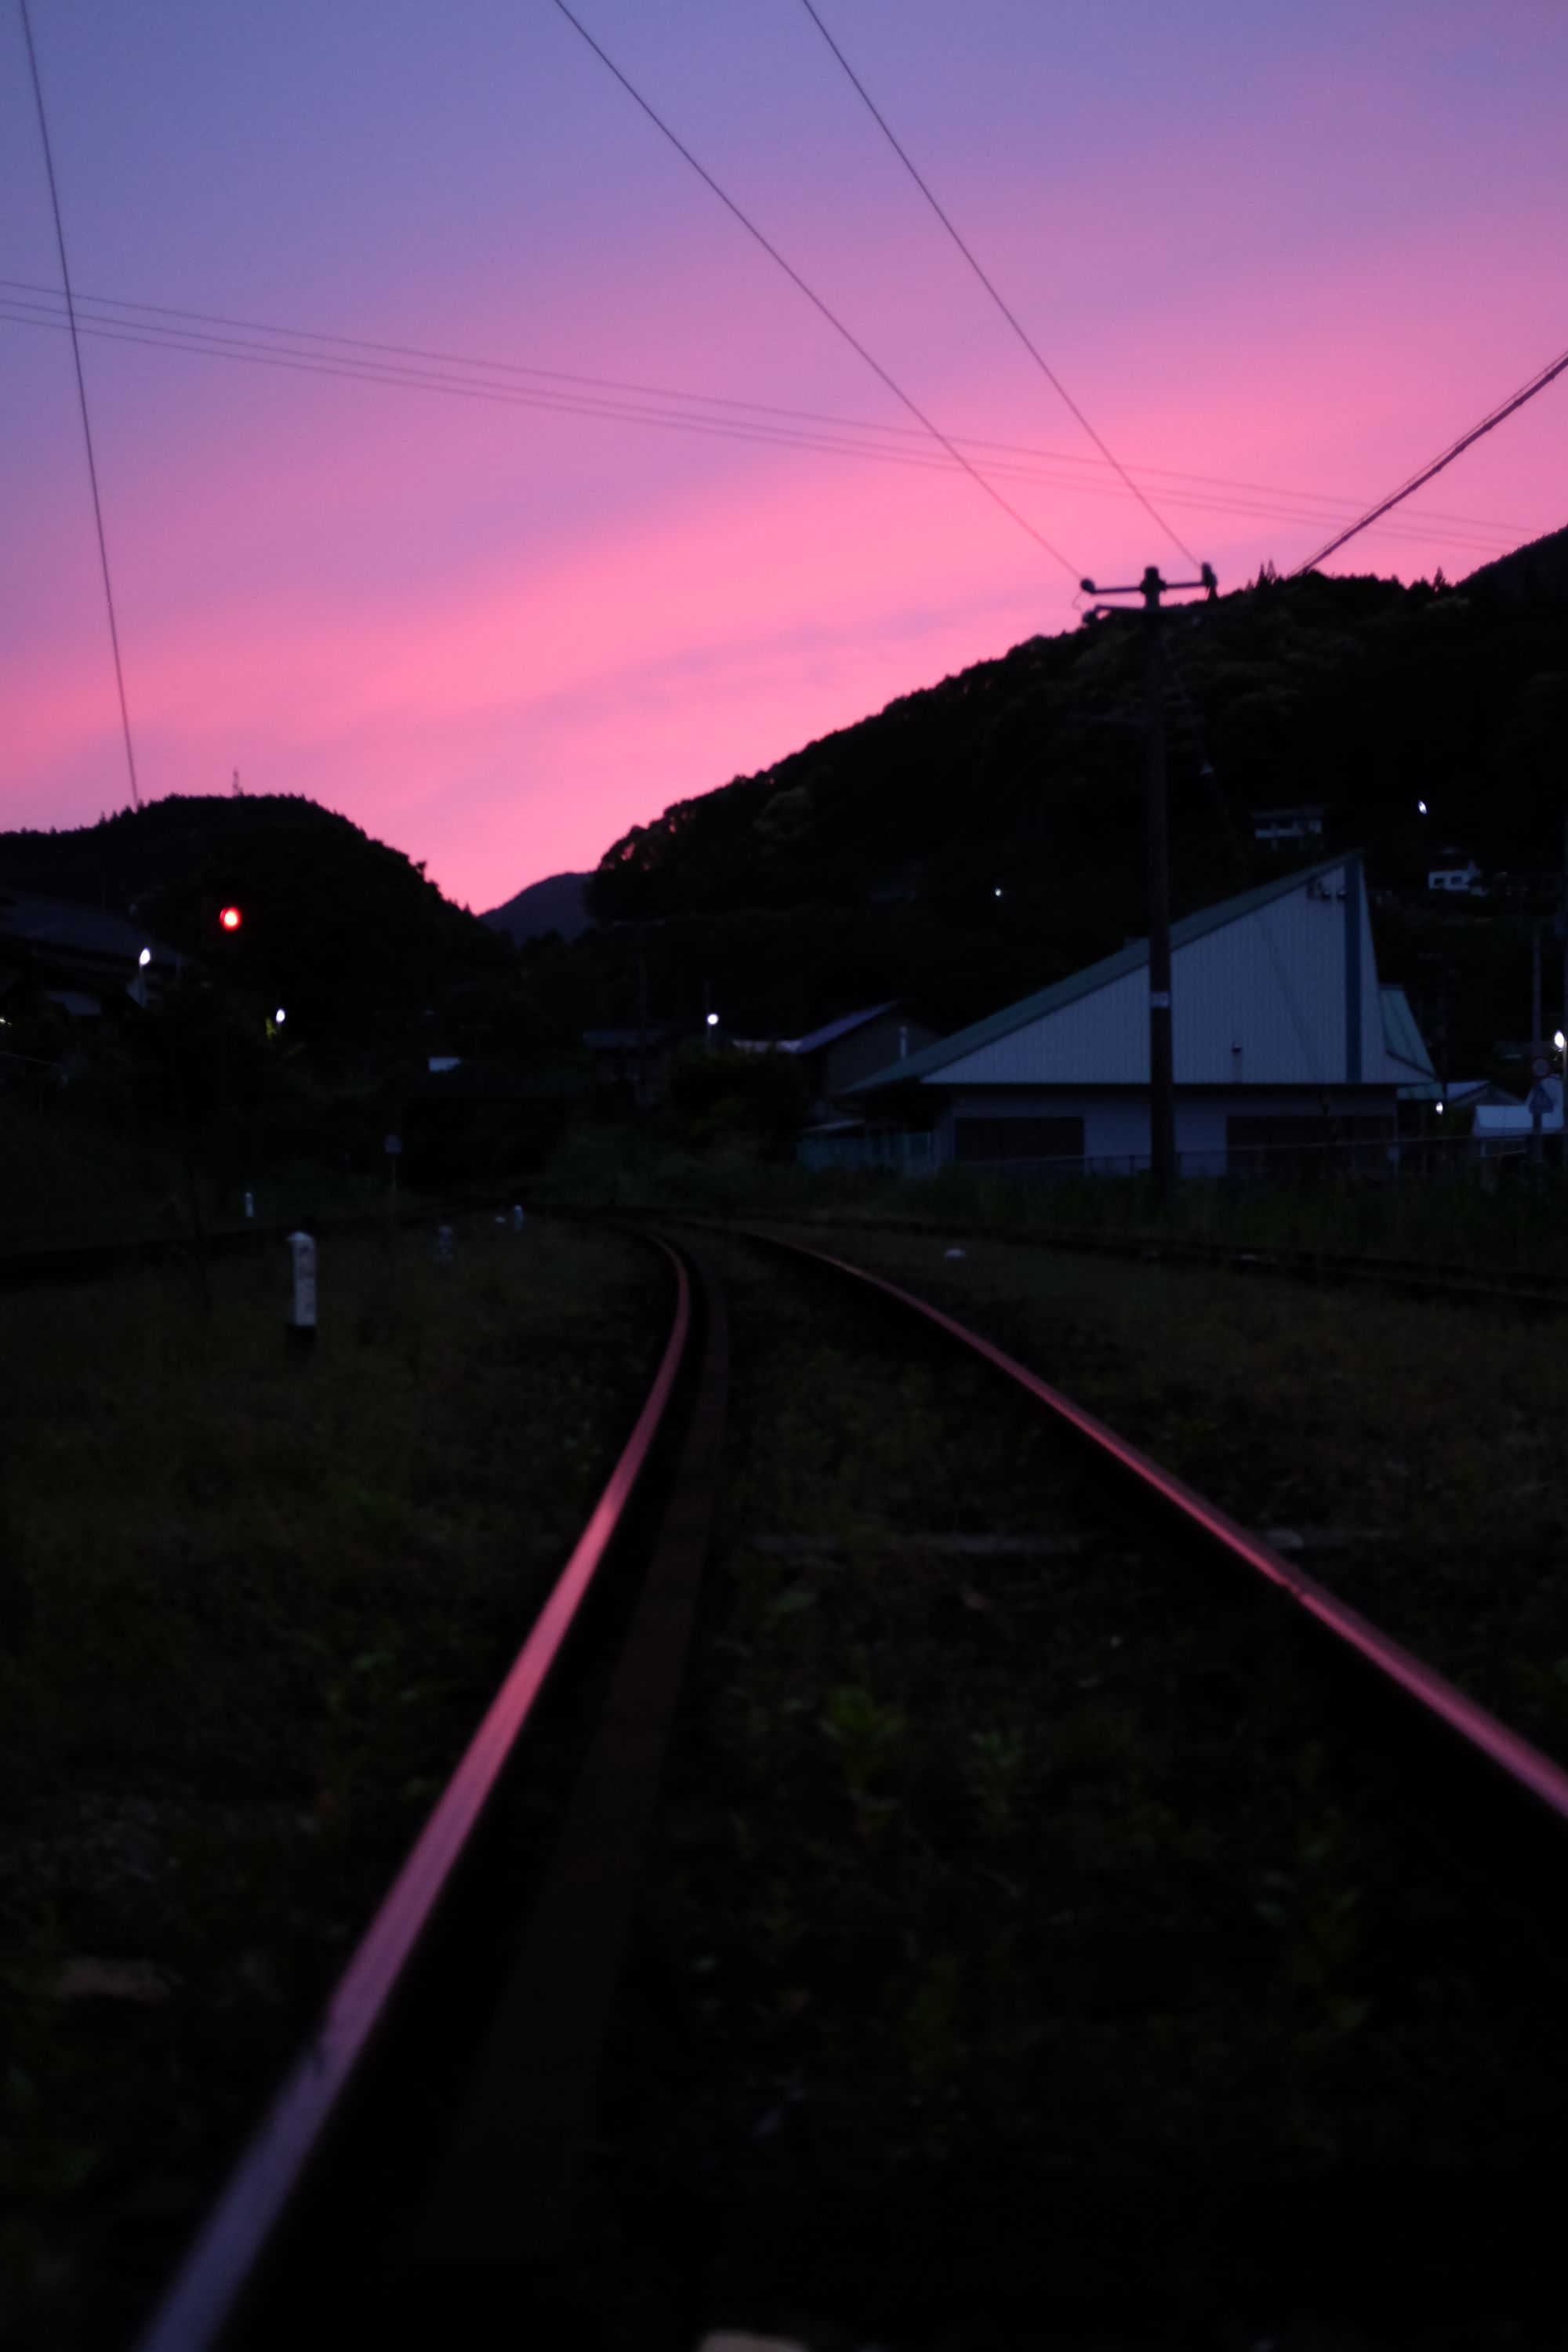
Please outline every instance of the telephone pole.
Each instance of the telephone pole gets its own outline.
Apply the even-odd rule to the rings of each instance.
[[[1218,592],[1214,568],[1205,562],[1198,581],[1166,583],[1152,564],[1137,585],[1099,588],[1088,578],[1079,584],[1091,597],[1141,594],[1142,599],[1145,669],[1147,913],[1149,937],[1150,1164],[1157,1206],[1165,1207],[1173,1199],[1176,1179],[1167,801],[1161,656],[1162,595],[1173,590],[1204,588],[1212,602]],[[1115,611],[1122,608],[1096,604],[1091,610]]]

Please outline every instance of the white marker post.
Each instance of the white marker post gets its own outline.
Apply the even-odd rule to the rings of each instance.
[[[438,1265],[453,1265],[455,1255],[455,1234],[452,1225],[442,1223],[436,1229],[436,1260]]]
[[[525,1225],[524,1210],[521,1204],[513,1204],[510,1216],[511,1230],[515,1233],[521,1233]]]
[[[388,1214],[389,1228],[395,1228],[397,1218],[397,1189],[398,1161],[404,1149],[401,1134],[390,1133],[384,1137],[384,1148],[389,1169]]]
[[[292,1258],[292,1311],[285,1328],[289,1347],[297,1352],[307,1352],[315,1347],[317,1319],[317,1249],[313,1238],[300,1230],[289,1237]]]

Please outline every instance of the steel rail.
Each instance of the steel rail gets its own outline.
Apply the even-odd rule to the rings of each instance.
[[[1435,1669],[1124,1437],[994,1344],[936,1306],[868,1269],[761,1229],[734,1227],[747,1237],[823,1265],[876,1290],[940,1329],[1025,1390],[1148,1494],[1173,1510],[1181,1521],[1238,1564],[1285,1594],[1347,1652],[1354,1654],[1412,1700],[1432,1723],[1456,1738],[1550,1816],[1568,1829],[1568,1773]]]
[[[332,2123],[337,2117],[528,1722],[637,1486],[668,1412],[693,1337],[692,1291],[685,1263],[668,1244],[651,1235],[675,1269],[678,1294],[672,1325],[655,1380],[622,1454],[563,1569],[466,1752],[343,1973],[315,2032],[239,2161],[138,2345],[138,2352],[210,2352],[242,2309]]]
[[[1515,1304],[1538,1308],[1568,1307],[1568,1275],[1553,1269],[1536,1273],[1456,1262],[1394,1257],[1373,1253],[1337,1252],[1303,1247],[1224,1242],[1202,1237],[1152,1233],[1109,1234],[1083,1228],[1042,1229],[998,1232],[983,1237],[1015,1243],[1024,1242],[1093,1254],[1174,1261],[1331,1281],[1359,1281],[1438,1297]]]
[[[987,1225],[891,1217],[857,1220],[852,1231],[926,1237],[951,1236],[967,1241],[1206,1265],[1317,1280],[1358,1280],[1439,1297],[1548,1308],[1568,1307],[1568,1272],[1495,1268],[1476,1264],[1219,1241],[1195,1236],[1147,1232],[1117,1233],[1093,1228]],[[725,1230],[724,1221],[686,1219],[686,1223],[710,1223],[715,1231]]]

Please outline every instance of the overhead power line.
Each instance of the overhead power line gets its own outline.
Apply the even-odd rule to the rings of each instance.
[[[77,291],[73,295],[78,332],[144,348],[563,415],[947,473],[953,462],[921,428],[731,397],[700,394],[413,346]],[[1356,511],[1361,502],[1160,467],[1145,467],[1144,474],[1169,486],[1163,495],[1194,511],[1310,525],[1337,524]],[[991,478],[1101,497],[1128,495],[1098,458],[1029,445],[952,436]],[[1505,551],[1517,543],[1518,530],[1480,519],[1421,509],[1381,529],[1421,542],[1434,538],[1485,554]],[[0,277],[0,323],[69,332],[69,319],[57,289]]]
[[[351,352],[436,362],[458,369],[619,395],[631,394],[705,410],[736,410],[758,418],[793,420],[882,439],[922,445],[922,460],[934,466],[942,462],[923,447],[929,436],[920,428],[723,395],[709,394],[391,341],[88,293],[78,288],[74,295],[79,324],[86,328],[93,306],[103,312],[131,314],[140,319],[192,322],[199,331],[190,349],[205,349],[205,330],[214,327],[237,329],[257,336]],[[1359,510],[1362,501],[1164,467],[1141,466],[1142,476],[1177,486],[1171,494],[1198,503],[1183,485],[1253,494],[1306,509]],[[952,436],[963,447],[1079,468],[1098,467],[1098,461],[1068,452],[971,436]],[[1517,530],[1483,519],[1424,508],[1425,519],[1516,542]],[[51,304],[62,299],[54,288],[0,276],[0,294],[41,295]],[[26,323],[55,322],[55,313],[24,303]],[[1282,508],[1247,508],[1235,509],[1279,518]],[[248,357],[245,349],[222,356]]]
[[[801,0],[804,7],[881,131],[962,256],[1034,362],[1127,488],[1186,559],[1196,567],[1199,560],[1121,464],[1063,384],[988,275],[879,110],[829,30],[812,0]]]
[[[95,521],[132,803],[137,809],[142,805],[139,790],[90,422],[62,218],[38,66],[26,0],[18,0],[47,173],[68,323]]]
[[[1295,577],[1318,566],[1325,558],[1379,519],[1453,462],[1463,451],[1526,403],[1568,368],[1568,352],[1563,353],[1460,437],[1441,455],[1328,542],[1289,576]]]
[[[1081,571],[1015,508],[913,400],[695,156],[563,0],[554,0],[555,6],[642,110],[749,234],[889,390],[1002,510],[1078,583]]]

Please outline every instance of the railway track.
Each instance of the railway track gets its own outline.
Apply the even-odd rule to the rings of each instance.
[[[1249,1275],[1277,1275],[1320,1284],[1384,1287],[1410,1295],[1553,1311],[1568,1307],[1568,1274],[1552,1270],[1501,1269],[1461,1261],[1439,1261],[1385,1254],[1234,1243],[1154,1230],[1122,1232],[1054,1226],[966,1226],[960,1221],[937,1226],[914,1219],[861,1220],[838,1231],[936,1236],[963,1241],[990,1242],[1160,1263],[1210,1265]]]
[[[668,1347],[637,1431],[545,1611],[289,2081],[142,2339],[142,2352],[334,2340],[479,2341],[503,2283],[512,2341],[685,2347],[723,2324],[828,2345],[1321,2342],[1309,2326],[1352,2325],[1359,2345],[1550,2341],[1568,2042],[1556,1979],[1568,1908],[1568,1776],[1322,1587],[998,1349],[891,1283],[794,1243],[709,1234],[697,1251],[670,1242],[678,1297]],[[720,1478],[733,1318],[733,1425]]]

